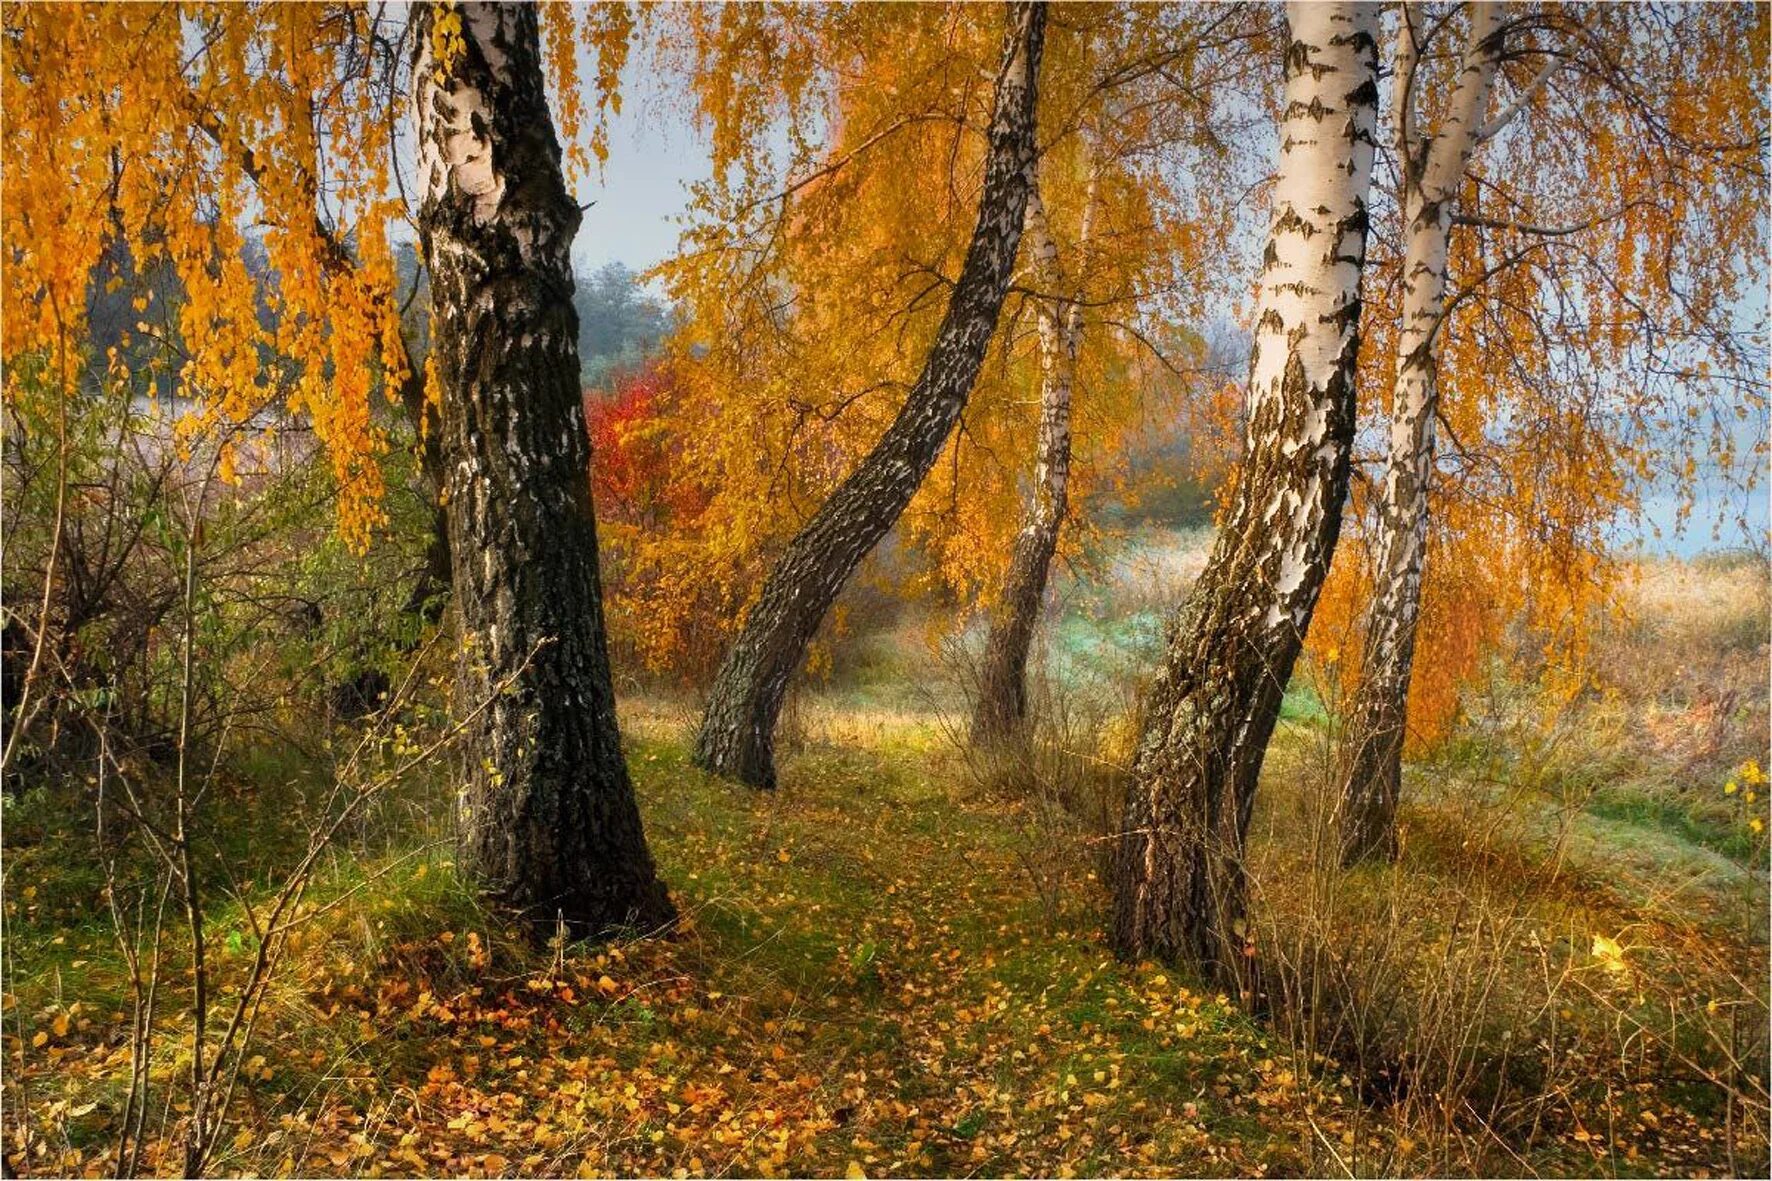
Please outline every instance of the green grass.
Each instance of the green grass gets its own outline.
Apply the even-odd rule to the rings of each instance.
[[[1720,809],[1701,807],[1691,801],[1678,798],[1671,791],[1619,786],[1599,789],[1587,803],[1586,810],[1595,816],[1640,828],[1657,830],[1689,845],[1710,850],[1745,867],[1755,867],[1763,858],[1763,848],[1750,831],[1739,819]]]
[[[821,722],[784,764],[781,790],[762,794],[707,778],[689,765],[680,721],[649,714],[629,721],[629,754],[655,854],[685,916],[674,938],[554,951],[532,947],[483,910],[454,873],[448,848],[333,861],[309,899],[328,910],[286,964],[255,1046],[271,1071],[238,1114],[254,1135],[220,1162],[225,1171],[570,1173],[574,1171],[841,1174],[853,1165],[870,1174],[1329,1172],[1336,1167],[1321,1145],[1355,1133],[1370,1163],[1396,1148],[1381,1119],[1329,1073],[1301,1084],[1283,1043],[1223,998],[1169,969],[1115,962],[1102,943],[1106,895],[1090,870],[1093,853],[1076,834],[1075,874],[1052,931],[1020,863],[1012,802],[977,795],[931,720],[873,720],[815,701]],[[61,927],[36,920],[10,949],[9,1029],[30,1038],[78,999],[89,1024],[23,1052],[33,1120],[62,1156],[36,1162],[89,1166],[104,1149],[121,1096],[120,1064],[93,1065],[123,993],[103,923]],[[222,904],[212,916],[224,982],[242,968],[238,910]],[[1283,727],[1274,774],[1290,776],[1314,739]],[[1557,1142],[1538,1150],[1537,1164],[1576,1172],[1597,1162]]]
[[[658,862],[686,918],[673,940],[568,949],[560,962],[512,937],[461,888],[442,849],[405,860],[339,859],[312,891],[311,903],[352,902],[324,915],[287,965],[255,1050],[274,1061],[274,1077],[252,1087],[254,1119],[317,1118],[319,1148],[295,1161],[300,1170],[344,1173],[385,1157],[384,1169],[413,1170],[392,1153],[410,1130],[450,1151],[438,1170],[473,1169],[487,1148],[448,1121],[504,1094],[563,1137],[530,1171],[666,1172],[699,1159],[697,1171],[843,1173],[852,1159],[867,1172],[1087,1172],[1138,1165],[1162,1172],[1213,1173],[1296,1156],[1296,1131],[1277,1115],[1253,1122],[1209,1094],[1234,1094],[1272,1054],[1263,1031],[1229,1007],[1182,991],[1174,974],[1116,964],[1099,942],[1100,887],[1088,882],[1064,901],[1062,930],[1049,935],[997,803],[970,799],[926,727],[887,727],[865,746],[814,741],[787,763],[780,792],[756,793],[693,772],[678,736],[634,725],[630,757]],[[31,1105],[63,1153],[99,1152],[122,1094],[117,1066],[86,1070],[110,1023],[106,1017],[28,1054]],[[78,998],[88,1014],[120,1004],[118,966],[98,924],[53,953],[38,939],[10,946],[15,997],[8,1023],[34,1032]],[[508,1063],[590,1060],[600,1095],[635,1085],[639,1110],[617,1113],[622,1135],[551,1100],[562,1079]],[[243,955],[227,948],[241,915],[224,905],[210,917],[224,982],[240,970]],[[381,1111],[389,1122],[366,1158],[348,1144],[352,1115]],[[289,1146],[278,1140],[232,1158],[232,1167],[278,1171]],[[460,1018],[450,1025],[413,1014],[418,993],[432,992]],[[576,981],[571,1003],[527,990],[537,976]],[[481,1059],[477,1078],[438,1084],[435,1067]],[[682,1097],[718,1087],[723,1101],[698,1113]],[[490,960],[477,969],[466,949],[472,932]],[[87,977],[67,972],[67,961],[85,956],[97,970]],[[69,1129],[66,1110],[98,1104]],[[309,1109],[316,1093],[333,1096],[324,1114]],[[744,1137],[711,1141],[737,1125]]]

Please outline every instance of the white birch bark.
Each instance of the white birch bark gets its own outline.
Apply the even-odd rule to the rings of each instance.
[[[1287,10],[1290,28],[1273,222],[1265,260],[1248,391],[1247,450],[1230,515],[1189,601],[1174,621],[1162,670],[1148,697],[1144,727],[1118,849],[1114,941],[1121,955],[1191,961],[1208,975],[1250,991],[1254,964],[1244,922],[1246,886],[1243,852],[1260,764],[1339,532],[1354,425],[1354,372],[1377,113],[1376,4],[1292,3]]]
[[[1442,120],[1431,135],[1419,135],[1413,14],[1405,6],[1397,60],[1396,149],[1401,168],[1405,245],[1402,315],[1395,364],[1389,446],[1379,521],[1377,570],[1362,672],[1349,738],[1342,805],[1343,857],[1348,862],[1379,854],[1392,859],[1396,853],[1395,808],[1427,539],[1438,398],[1436,352],[1445,311],[1450,233],[1455,202],[1472,155],[1482,141],[1504,38],[1500,5],[1482,1],[1471,5],[1470,26],[1457,77]]]

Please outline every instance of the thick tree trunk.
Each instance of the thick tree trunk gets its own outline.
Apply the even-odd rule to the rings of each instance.
[[[1014,267],[1035,150],[1035,98],[1046,13],[1044,5],[1024,1],[1011,8],[1011,27],[997,83],[978,219],[960,277],[922,373],[895,420],[869,454],[796,537],[772,571],[715,680],[697,741],[696,762],[706,770],[761,787],[774,786],[773,733],[789,682],[802,663],[807,646],[849,576],[901,515],[940,453],[967,400],[989,344]]]
[[[1378,558],[1359,685],[1347,737],[1342,771],[1341,830],[1343,863],[1397,856],[1396,809],[1428,527],[1438,393],[1436,347],[1444,314],[1452,207],[1483,124],[1502,47],[1501,14],[1496,3],[1474,3],[1460,75],[1445,117],[1433,136],[1417,143],[1410,114],[1420,104],[1411,91],[1415,75],[1412,24],[1406,23],[1399,39],[1397,129],[1406,233],[1403,306],[1394,377],[1389,453],[1379,513]]]
[[[569,251],[580,217],[561,176],[560,152],[545,100],[534,6],[470,3],[448,8],[423,3],[413,11],[413,85],[421,244],[431,276],[433,358],[442,400],[441,448],[448,463],[447,511],[455,595],[461,630],[457,707],[469,717],[458,814],[462,863],[488,892],[542,924],[562,917],[576,935],[665,924],[674,914],[649,852],[620,745],[606,645],[578,366]]]
[[[1082,325],[1081,306],[1062,297],[1066,287],[1036,176],[1030,187],[1024,230],[1036,281],[1049,295],[1036,301],[1042,364],[1041,411],[1035,479],[1014,545],[1003,591],[993,611],[981,666],[970,739],[977,746],[996,746],[1019,734],[1027,715],[1026,667],[1050,571],[1068,505],[1068,479],[1071,455],[1071,405],[1075,366]],[[1093,213],[1094,182],[1092,178],[1079,245],[1086,247]]]
[[[1253,948],[1245,922],[1245,842],[1260,764],[1338,536],[1354,426],[1354,374],[1376,118],[1376,4],[1295,2],[1288,6],[1290,36],[1274,219],[1266,256],[1249,382],[1246,451],[1231,512],[1189,601],[1173,621],[1163,667],[1150,693],[1115,865],[1114,944],[1121,955],[1184,962],[1247,993],[1252,988]]]

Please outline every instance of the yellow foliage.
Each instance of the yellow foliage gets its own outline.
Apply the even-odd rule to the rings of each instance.
[[[107,250],[125,249],[138,275],[169,270],[182,292],[174,308],[149,289],[137,298],[142,333],[164,341],[177,360],[176,392],[194,407],[190,430],[245,425],[276,400],[307,416],[329,453],[338,483],[340,526],[359,545],[380,519],[382,429],[371,418],[370,394],[404,377],[386,227],[398,210],[390,191],[388,122],[366,50],[375,18],[366,6],[341,4],[90,5],[13,5],[5,10],[6,59],[3,77],[8,175],[0,236],[8,261],[0,308],[0,349],[10,363],[31,354],[51,358],[49,397],[71,395],[82,363],[86,286]],[[275,285],[259,282],[247,265],[247,230],[258,228]],[[7,383],[8,402],[29,396],[16,381]]]
[[[725,573],[763,569],[893,420],[925,361],[973,229],[993,76],[1001,49],[1002,12],[986,6],[864,5],[779,10],[762,5],[672,8],[662,36],[663,61],[695,79],[699,115],[711,135],[714,178],[698,189],[681,256],[658,272],[686,315],[673,345],[673,365],[683,384],[682,461],[714,495],[689,558]],[[1181,104],[1140,104],[1134,91],[1102,91],[1097,80],[1178,34],[1175,13],[1144,7],[1072,6],[1050,26],[1040,80],[1042,119],[1040,181],[1065,275],[1085,311],[1074,398],[1070,520],[1060,553],[1076,558],[1096,524],[1090,510],[1130,482],[1129,445],[1151,427],[1171,439],[1197,391],[1182,372],[1198,366],[1203,342],[1173,325],[1200,323],[1228,257],[1232,211],[1218,184],[1234,153],[1201,133],[1204,115]],[[897,547],[880,564],[904,591],[987,608],[1001,581],[1033,468],[1041,365],[1030,290],[1012,291],[961,424],[902,520]],[[1088,192],[1098,203],[1086,258],[1078,245]],[[1176,54],[1165,88],[1193,68],[1186,52]],[[647,560],[679,560],[660,536]],[[741,603],[760,581],[750,576],[735,584]]]
[[[1768,115],[1763,72],[1718,67],[1739,60],[1742,43],[1767,44],[1767,9],[1694,7],[1650,14],[1622,6],[1591,10],[1593,38],[1622,55],[1616,68],[1656,94],[1664,125],[1602,77],[1569,70],[1558,74],[1554,99],[1540,92],[1510,133],[1482,148],[1459,202],[1461,214],[1575,231],[1541,236],[1483,226],[1454,229],[1450,264],[1451,310],[1438,342],[1441,393],[1439,443],[1409,714],[1410,743],[1432,743],[1455,721],[1460,694],[1515,628],[1509,648],[1554,690],[1571,695],[1593,681],[1587,650],[1594,626],[1618,609],[1623,574],[1617,532],[1641,512],[1649,480],[1672,476],[1688,511],[1705,467],[1751,483],[1764,470],[1766,440],[1739,455],[1737,421],[1767,412],[1764,375],[1741,349],[1734,318],[1746,275],[1765,259],[1764,172],[1757,145]],[[1357,683],[1362,613],[1369,598],[1374,488],[1356,479],[1342,542],[1309,639],[1319,662],[1338,649],[1341,684]],[[1389,395],[1402,286],[1398,253],[1386,235],[1376,235],[1365,281],[1360,404],[1374,439]],[[1503,96],[1520,91],[1537,65],[1517,62]],[[1634,21],[1665,20],[1671,26],[1649,37]]]

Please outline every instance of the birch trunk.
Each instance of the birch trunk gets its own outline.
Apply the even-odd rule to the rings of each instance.
[[[1113,940],[1121,955],[1187,963],[1246,993],[1253,991],[1254,950],[1245,923],[1245,842],[1260,764],[1337,539],[1348,478],[1354,419],[1354,373],[1376,120],[1376,4],[1290,3],[1280,158],[1251,362],[1245,456],[1228,520],[1188,601],[1172,622],[1163,665],[1150,693],[1117,853]]]
[[[960,276],[922,373],[892,425],[869,454],[796,537],[772,571],[715,680],[697,741],[696,762],[705,769],[761,788],[774,786],[773,733],[791,677],[802,664],[807,646],[849,576],[901,515],[940,453],[967,400],[989,344],[1009,284],[1020,239],[1035,148],[1035,98],[1046,13],[1044,4],[1021,2],[1012,7],[1011,26],[996,89],[978,220]]]
[[[1342,772],[1341,829],[1343,864],[1397,855],[1396,810],[1428,528],[1438,394],[1436,349],[1445,310],[1449,240],[1454,203],[1468,163],[1479,142],[1504,41],[1498,4],[1473,3],[1470,28],[1458,78],[1446,115],[1433,137],[1416,138],[1411,115],[1414,61],[1411,13],[1405,8],[1397,71],[1397,155],[1401,165],[1405,227],[1404,298],[1394,376],[1389,447],[1379,517],[1377,574],[1370,608],[1360,684],[1355,697]]]
[[[1026,667],[1055,552],[1068,507],[1068,479],[1071,456],[1071,406],[1075,367],[1082,326],[1082,307],[1063,297],[1066,285],[1036,176],[1030,187],[1024,231],[1037,283],[1049,296],[1036,301],[1042,364],[1041,415],[1038,428],[1036,473],[1001,595],[992,616],[982,663],[970,739],[978,746],[1000,745],[1020,732],[1027,715]],[[1086,250],[1094,212],[1095,179],[1091,176],[1078,248]]]
[[[547,111],[534,6],[470,3],[452,7],[421,4],[414,11],[413,109],[418,168],[420,241],[431,277],[433,360],[441,397],[440,443],[447,466],[448,529],[459,624],[458,709],[468,711],[458,815],[462,864],[489,893],[541,924],[563,919],[576,935],[667,923],[674,914],[649,852],[619,741],[601,605],[596,532],[588,478],[589,450],[580,398],[570,246],[581,216],[560,175],[560,149]]]

